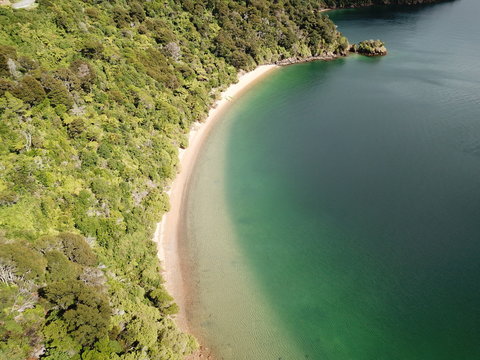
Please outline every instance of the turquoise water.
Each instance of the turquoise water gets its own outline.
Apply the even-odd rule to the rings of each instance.
[[[189,310],[195,332],[219,359],[316,359],[461,360],[480,359],[480,44],[479,1],[463,0],[430,6],[406,8],[373,8],[337,11],[330,15],[351,41],[381,37],[391,53],[385,58],[351,57],[330,62],[320,62],[291,66],[277,70],[235,102],[215,127],[201,155],[192,178],[187,206],[186,246],[193,273],[194,301]]]

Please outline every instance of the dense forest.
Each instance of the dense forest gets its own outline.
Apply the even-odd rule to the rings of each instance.
[[[361,5],[385,1],[325,0],[234,1],[230,0],[134,0],[40,0],[32,10],[14,10],[7,5],[0,8],[0,359],[182,359],[198,347],[194,338],[179,331],[172,320],[178,308],[163,287],[155,244],[152,239],[154,225],[169,207],[164,189],[176,174],[178,149],[188,146],[186,135],[192,123],[203,119],[221,91],[236,80],[239,70],[249,70],[260,64],[277,62],[284,59],[345,55],[350,45],[321,9],[329,7]]]

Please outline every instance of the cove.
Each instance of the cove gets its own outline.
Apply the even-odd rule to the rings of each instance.
[[[351,42],[372,38],[385,40],[390,54],[383,58],[351,57],[334,61],[293,65],[276,71],[234,102],[213,130],[200,155],[190,182],[186,204],[183,246],[189,268],[192,302],[188,311],[194,333],[221,359],[356,359],[423,360],[480,359],[480,171],[480,48],[478,44],[480,3],[474,0],[465,0],[420,7],[382,7],[334,11],[330,15]]]

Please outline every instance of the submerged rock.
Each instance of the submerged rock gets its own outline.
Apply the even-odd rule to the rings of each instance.
[[[384,43],[380,40],[367,40],[361,42],[357,44],[352,45],[350,51],[363,55],[368,56],[385,56],[388,52],[386,48]]]

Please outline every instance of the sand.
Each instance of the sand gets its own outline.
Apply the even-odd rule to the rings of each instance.
[[[273,65],[263,65],[250,72],[241,74],[237,83],[232,85],[222,93],[221,97],[211,109],[206,120],[201,123],[194,123],[189,134],[189,145],[187,149],[180,149],[179,154],[180,165],[178,173],[167,193],[170,200],[170,211],[166,213],[157,225],[153,240],[157,243],[158,256],[161,261],[166,288],[180,307],[180,311],[176,318],[177,325],[185,332],[190,332],[187,315],[188,296],[186,282],[188,275],[183,269],[181,262],[181,251],[179,251],[179,228],[182,224],[182,208],[190,176],[199,152],[211,129],[222,113],[234,99],[263,76],[279,66]]]

